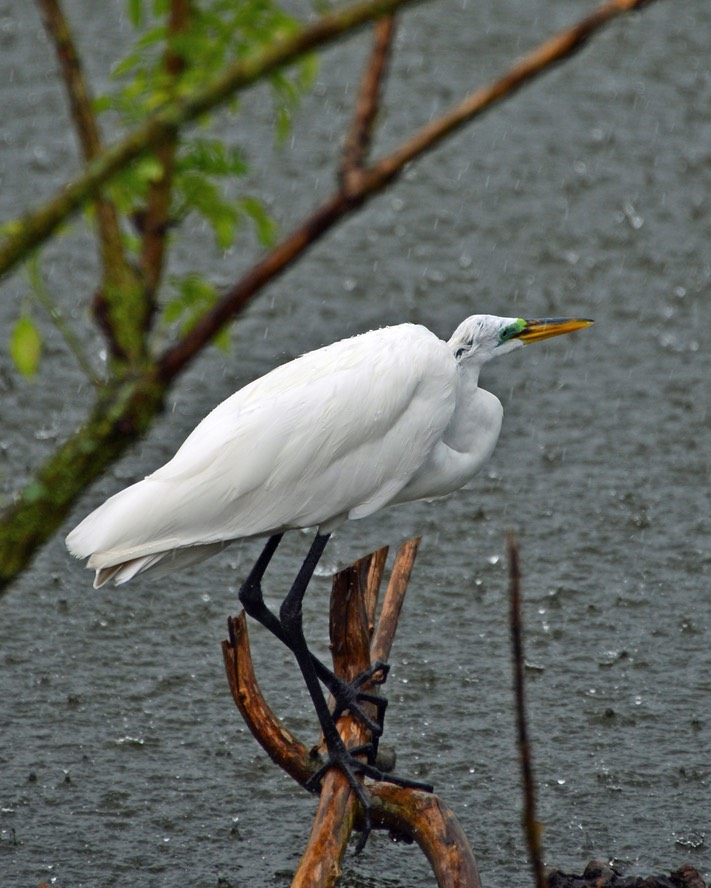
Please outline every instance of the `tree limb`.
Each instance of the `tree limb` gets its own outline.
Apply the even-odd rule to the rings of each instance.
[[[654,0],[610,0],[601,5],[595,12],[550,38],[526,55],[500,78],[491,84],[472,93],[447,113],[436,119],[371,168],[366,174],[361,193],[368,194],[380,189],[397,177],[407,164],[426,153],[448,136],[504,99],[512,97],[520,88],[553,68],[572,55],[580,51],[591,37],[612,19],[650,4]]]
[[[395,31],[395,17],[391,15],[382,19],[375,24],[373,45],[369,62],[362,78],[353,121],[344,145],[339,178],[342,190],[347,193],[357,189],[357,179],[366,162],[379,105],[380,96],[392,48]]]

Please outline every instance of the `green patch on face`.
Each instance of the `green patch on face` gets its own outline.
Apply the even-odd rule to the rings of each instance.
[[[502,328],[499,334],[499,344],[509,341],[519,335],[526,328],[526,320],[519,318],[514,321],[515,322],[509,324]]]

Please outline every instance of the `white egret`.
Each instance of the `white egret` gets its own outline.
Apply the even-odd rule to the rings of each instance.
[[[319,678],[335,693],[340,707],[357,710],[358,691],[343,685],[308,652],[301,625],[301,601],[331,532],[343,521],[367,517],[386,506],[451,494],[471,480],[490,456],[499,437],[503,413],[499,399],[478,386],[480,370],[487,361],[530,342],[580,329],[592,321],[560,318],[533,320],[475,315],[462,322],[447,343],[421,325],[405,324],[371,331],[310,352],[265,374],[222,402],[191,433],[173,458],[151,475],[109,498],[66,537],[69,550],[95,570],[96,588],[110,580],[119,585],[144,572],[162,573],[205,558],[238,538],[269,536],[265,549],[239,593],[246,610],[280,638],[294,651],[316,707],[331,757],[345,772],[365,807],[367,803],[354,771],[382,777],[372,766],[357,761],[345,750],[326,706]],[[277,616],[265,608],[260,581],[284,530],[317,526],[315,541]],[[380,726],[368,723],[376,736]]]

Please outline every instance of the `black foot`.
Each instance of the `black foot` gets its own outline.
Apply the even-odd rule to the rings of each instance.
[[[374,764],[379,739],[382,735],[385,712],[388,704],[387,699],[383,696],[367,693],[359,690],[365,683],[370,681],[380,673],[381,678],[375,682],[383,685],[389,672],[389,665],[378,661],[359,675],[350,683],[346,682],[334,675],[324,682],[335,700],[335,706],[332,716],[334,723],[347,710],[357,721],[370,732],[373,740],[368,758],[369,764]],[[371,718],[362,705],[364,703],[373,705],[376,709],[376,719]]]
[[[363,784],[356,775],[361,775],[375,781],[392,783],[400,787],[418,790],[430,793],[433,792],[433,786],[427,783],[411,780],[383,772],[368,762],[364,762],[355,757],[366,753],[370,759],[373,754],[373,743],[366,744],[348,749],[342,742],[329,749],[329,760],[305,783],[305,788],[312,792],[316,792],[323,777],[330,768],[337,767],[343,772],[363,809],[364,823],[363,829],[353,855],[358,855],[363,849],[372,830],[370,800]]]

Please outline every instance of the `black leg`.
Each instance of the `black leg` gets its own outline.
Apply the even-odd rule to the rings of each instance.
[[[322,691],[314,661],[306,642],[303,631],[302,603],[305,592],[329,538],[329,534],[317,534],[298,574],[280,609],[280,621],[289,646],[296,658],[315,708],[329,753],[329,761],[308,781],[307,788],[315,790],[324,774],[330,767],[337,766],[342,770],[364,810],[364,830],[356,849],[356,854],[363,848],[371,828],[369,802],[363,785],[356,775],[362,774],[375,780],[392,782],[402,786],[433,791],[430,785],[406,780],[385,774],[372,765],[356,759],[355,755],[366,751],[366,747],[348,750],[339,734]]]
[[[257,561],[239,590],[239,599],[248,615],[259,622],[284,643],[286,643],[279,620],[266,605],[264,601],[261,586],[261,582],[265,572],[284,534],[278,534],[269,537]]]
[[[382,735],[385,710],[387,706],[387,700],[383,697],[365,693],[358,690],[360,686],[378,672],[382,672],[386,677],[388,668],[386,664],[378,663],[358,677],[350,684],[340,679],[319,660],[311,655],[318,678],[329,690],[336,701],[336,708],[332,717],[335,721],[344,711],[349,710],[374,737],[373,760],[377,751],[377,740]],[[262,595],[261,582],[265,572],[284,534],[276,534],[268,539],[257,561],[239,590],[239,599],[248,615],[259,622],[287,646],[291,646],[276,615],[267,606]],[[373,721],[360,704],[361,702],[372,703],[377,707],[377,719]]]

